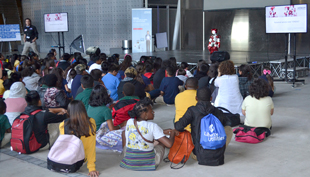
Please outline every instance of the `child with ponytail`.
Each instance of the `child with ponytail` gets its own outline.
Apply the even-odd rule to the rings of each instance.
[[[265,66],[263,69],[262,74],[262,76],[258,77],[264,79],[267,83],[268,81],[269,89],[269,95],[267,96],[273,97],[274,93],[274,88],[273,77],[271,75],[271,69],[269,67]]]

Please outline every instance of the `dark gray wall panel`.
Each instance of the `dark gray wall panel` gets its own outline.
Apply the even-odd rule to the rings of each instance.
[[[81,0],[24,0],[22,1],[24,17],[28,17],[32,19],[33,23],[39,30],[39,38],[38,42],[41,47],[41,52],[46,52],[50,49],[52,45],[57,45],[58,41],[57,33],[44,33],[44,27],[43,14],[47,13],[68,12],[69,28],[69,32],[65,32],[65,38],[66,52],[69,52],[69,45],[78,35],[83,34],[85,41],[85,47],[94,46],[99,46],[102,52],[109,53],[109,48],[120,48],[124,39],[131,39],[131,8],[141,8],[143,4],[143,0],[117,0],[119,1],[111,0],[91,0],[87,1]]]

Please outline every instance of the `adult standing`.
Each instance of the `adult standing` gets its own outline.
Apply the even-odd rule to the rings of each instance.
[[[22,55],[27,55],[29,48],[33,48],[32,49],[38,56],[39,54],[39,52],[37,50],[36,40],[38,39],[38,32],[36,28],[36,27],[31,24],[31,19],[27,18],[26,17],[25,21],[24,34],[24,46],[23,50]]]

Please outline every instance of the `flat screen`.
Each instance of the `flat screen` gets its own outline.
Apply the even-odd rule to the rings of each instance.
[[[266,19],[266,33],[306,33],[307,31],[307,4],[300,4],[296,5],[291,5],[273,6],[269,6],[265,7]]]
[[[68,13],[55,13],[51,14],[44,14],[44,18],[45,32],[68,32]]]
[[[8,25],[0,25],[0,42],[19,41],[21,41],[21,37],[20,28],[19,24],[10,24]]]

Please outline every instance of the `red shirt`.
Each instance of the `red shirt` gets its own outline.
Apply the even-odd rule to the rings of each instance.
[[[148,72],[143,75],[149,79],[152,77],[153,73],[152,72]],[[151,84],[153,84],[153,80],[150,80]]]

